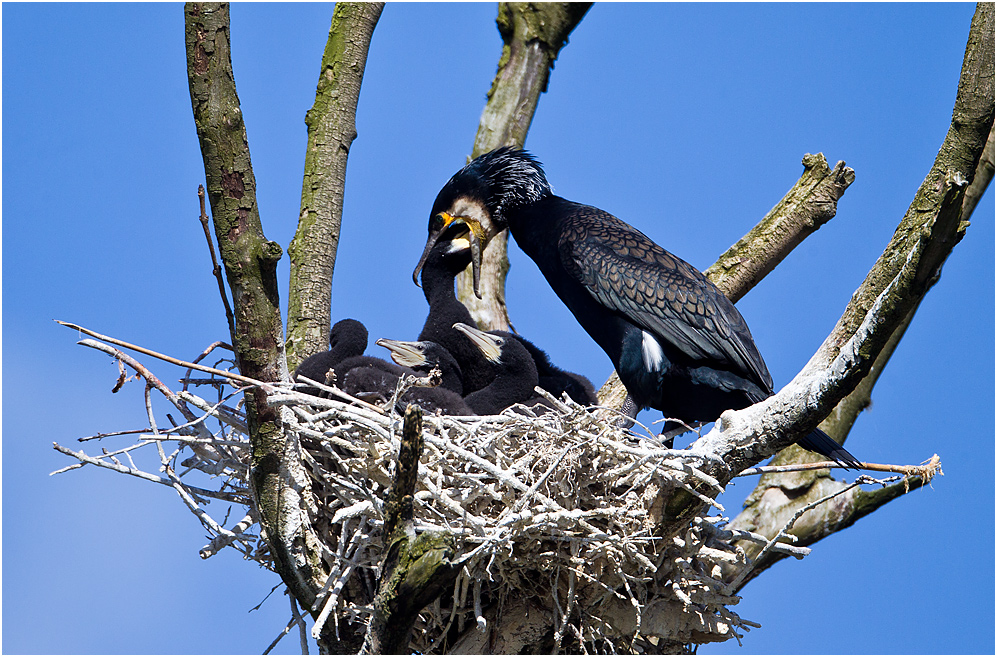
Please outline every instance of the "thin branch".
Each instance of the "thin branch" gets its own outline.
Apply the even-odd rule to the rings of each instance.
[[[108,343],[129,349],[190,370],[196,370],[220,376],[252,386],[266,387],[272,389],[277,389],[272,383],[268,383],[235,373],[204,366],[181,360],[129,343],[107,336],[98,333],[72,323],[55,320],[57,323]],[[89,341],[80,341],[81,344]],[[89,344],[86,346],[94,346]]]
[[[925,465],[892,465],[869,463],[860,463],[861,469],[871,471],[898,473],[907,476],[917,476],[929,481],[937,474],[941,474],[941,464],[940,459],[936,453]],[[816,462],[795,464],[760,466],[743,470],[734,476],[739,477],[763,474],[769,474],[825,470],[845,467],[835,462],[829,461]]]
[[[199,219],[203,229],[208,246],[212,264],[212,272],[216,279],[223,304],[228,325],[230,335],[235,335],[235,320],[228,300],[228,296],[226,292],[222,273],[222,269],[217,260],[209,226],[209,218],[206,212],[205,203],[205,191],[203,185],[199,185],[197,194],[199,199],[200,211]]]

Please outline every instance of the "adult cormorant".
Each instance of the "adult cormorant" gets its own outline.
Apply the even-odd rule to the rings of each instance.
[[[496,375],[489,385],[464,397],[464,401],[479,415],[488,415],[497,414],[513,404],[520,403],[529,406],[546,401],[534,391],[538,384],[537,370],[532,356],[519,341],[493,332],[485,332],[463,323],[457,323],[453,327],[468,336],[489,362],[495,365]]]
[[[540,163],[525,151],[506,147],[482,155],[457,172],[439,192],[431,213],[424,260],[443,231],[455,224],[465,224],[477,257],[471,266],[480,269],[480,251],[490,238],[507,227],[522,250],[533,259],[553,289],[583,327],[611,359],[632,401],[631,417],[642,408],[657,408],[667,417],[689,423],[715,421],[725,410],[744,408],[773,394],[773,381],[744,321],[734,306],[702,273],[656,244],[638,230],[600,209],[568,201],[553,194]],[[849,466],[859,466],[857,459],[818,429],[797,442],[803,447]]]

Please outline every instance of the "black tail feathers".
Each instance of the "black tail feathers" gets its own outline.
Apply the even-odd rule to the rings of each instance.
[[[820,454],[846,468],[853,469],[861,469],[861,462],[824,432],[819,429],[815,430],[796,443],[806,450]]]

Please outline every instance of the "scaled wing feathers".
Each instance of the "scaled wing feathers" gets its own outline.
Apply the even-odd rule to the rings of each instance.
[[[563,265],[583,283],[590,294],[601,304],[622,314],[638,325],[666,340],[694,361],[716,361],[728,364],[728,368],[771,391],[772,379],[752,339],[746,323],[730,301],[697,270],[666,251],[637,230],[609,214],[595,208],[585,207],[566,224],[558,247]]]

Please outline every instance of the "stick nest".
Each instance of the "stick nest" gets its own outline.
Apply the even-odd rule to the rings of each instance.
[[[655,531],[663,514],[662,502],[678,487],[703,500],[705,509],[723,510],[712,498],[721,491],[717,482],[697,469],[704,457],[682,450],[664,449],[650,432],[643,438],[613,426],[609,413],[550,398],[552,409],[538,414],[517,406],[496,416],[460,417],[425,415],[423,422],[425,446],[419,466],[415,510],[415,530],[445,532],[455,536],[460,573],[453,591],[423,609],[413,634],[411,650],[426,653],[448,651],[479,631],[502,630],[502,618],[521,610],[545,614],[554,630],[552,650],[571,652],[676,652],[695,644],[740,638],[739,631],[754,625],[728,609],[739,600],[721,580],[721,564],[745,562],[721,516],[694,518],[680,536],[660,536]],[[308,521],[320,545],[328,581],[315,602],[316,630],[324,623],[368,622],[383,555],[381,531],[387,490],[392,484],[402,425],[401,415],[306,395],[287,388],[268,394],[269,403],[279,405],[287,443],[295,447],[309,476]],[[183,391],[174,394],[158,381],[146,387],[146,405],[151,425],[133,446],[96,455],[55,447],[80,461],[66,470],[92,464],[173,487],[214,538],[200,553],[206,559],[226,547],[238,549],[246,557],[271,568],[266,542],[250,531],[257,520],[249,485],[250,451],[244,416],[223,379],[186,380]],[[157,428],[149,391],[157,387],[188,421],[168,429]],[[246,515],[228,530],[204,509],[212,499],[243,505]],[[160,473],[149,473],[136,466],[131,454],[141,449],[157,449]],[[219,399],[212,403],[186,390],[188,382],[216,387]],[[188,448],[193,454],[178,463]],[[102,434],[86,440],[122,434]]]

